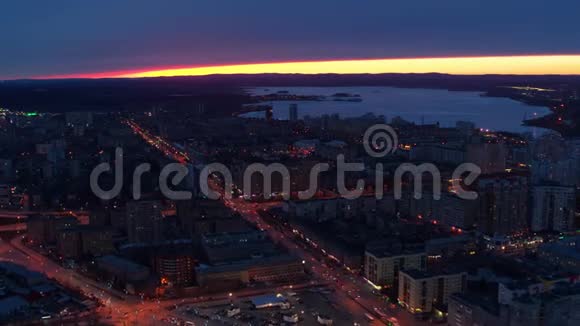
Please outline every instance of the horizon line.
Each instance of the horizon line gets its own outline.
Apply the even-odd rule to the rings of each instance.
[[[425,74],[432,73],[456,75],[580,75],[580,54],[547,54],[543,55],[517,55],[471,56],[437,57],[403,58],[345,59],[250,63],[227,64],[221,65],[146,67],[138,69],[91,73],[85,73],[41,76],[21,79],[91,79],[124,78],[182,77],[189,76],[272,74],[389,74]]]

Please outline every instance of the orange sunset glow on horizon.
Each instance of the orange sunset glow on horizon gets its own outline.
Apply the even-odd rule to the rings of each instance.
[[[461,75],[476,75],[493,74],[516,75],[580,75],[580,55],[521,55],[515,56],[450,57],[425,58],[354,59],[340,60],[288,62],[238,64],[189,67],[153,68],[130,71],[124,71],[82,74],[62,76],[50,76],[45,78],[134,78],[155,77],[198,76],[220,74],[254,74],[269,73],[292,74],[324,74],[328,73],[347,74],[355,74],[368,73],[372,74],[385,73],[439,73]]]

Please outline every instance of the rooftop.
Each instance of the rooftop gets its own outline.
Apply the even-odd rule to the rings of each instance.
[[[472,293],[457,293],[452,295],[454,299],[466,305],[477,306],[495,315],[499,315],[499,310],[500,308],[498,303],[496,302],[496,298]]]
[[[261,307],[280,304],[285,302],[286,300],[284,296],[272,294],[267,294],[269,295],[263,295],[257,296],[250,298],[250,299],[253,305],[257,307]]]
[[[556,243],[550,243],[548,244],[544,244],[540,246],[540,250],[544,252],[550,253],[571,258],[575,260],[580,260],[580,251],[575,247],[568,245]]]
[[[28,269],[23,266],[11,263],[12,262],[0,262],[0,270],[4,270],[6,274],[11,275],[15,275],[26,279],[28,283],[34,282],[38,283],[46,280],[43,274]]]
[[[576,284],[572,285],[568,283],[562,283],[557,283],[551,291],[543,293],[539,295],[526,295],[515,298],[514,302],[525,304],[535,304],[552,301],[565,299],[570,296],[580,296],[580,284]]]
[[[378,258],[396,257],[400,256],[409,255],[425,254],[426,253],[424,248],[398,248],[393,248],[386,249],[378,248],[370,248],[365,250],[370,254]]]
[[[98,265],[106,265],[115,267],[125,271],[128,273],[139,273],[144,271],[149,269],[148,268],[118,256],[112,255],[108,255],[97,259]]]
[[[1,299],[0,300],[0,316],[8,315],[12,313],[17,310],[19,310],[25,308],[29,306],[28,302],[26,300],[19,296],[12,296]]]
[[[233,271],[240,271],[255,267],[271,265],[292,263],[298,261],[297,258],[288,254],[279,255],[267,257],[263,257],[252,259],[241,260],[224,263],[213,265],[201,265],[196,268],[196,273],[203,273],[207,274],[212,273],[217,273]]]
[[[439,276],[454,275],[460,274],[465,272],[459,270],[449,269],[432,270],[426,271],[418,270],[412,269],[414,270],[406,270],[400,271],[410,276],[411,278],[416,279],[423,279],[435,277]]]

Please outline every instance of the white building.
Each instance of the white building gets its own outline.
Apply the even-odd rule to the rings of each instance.
[[[457,293],[462,293],[465,291],[467,282],[467,273],[463,272],[429,272],[414,270],[400,271],[399,290],[399,301],[406,309],[412,313],[418,313],[431,312],[434,307],[447,305],[450,295]]]
[[[399,277],[399,271],[408,269],[417,270],[426,270],[427,257],[426,253],[423,249],[397,250],[393,248],[388,250],[374,249],[365,250],[364,270],[366,279],[373,284],[381,287],[394,285]]]

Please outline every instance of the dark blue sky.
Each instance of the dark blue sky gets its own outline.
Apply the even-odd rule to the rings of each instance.
[[[302,0],[285,1],[265,0],[103,0],[85,1],[71,0],[37,1],[14,0],[0,2],[0,78],[15,78],[59,74],[69,74],[138,69],[150,67],[345,58],[421,57],[462,55],[541,54],[580,53],[580,0],[541,1],[537,0]]]

